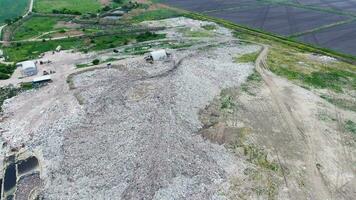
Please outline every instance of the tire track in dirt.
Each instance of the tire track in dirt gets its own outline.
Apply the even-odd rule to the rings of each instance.
[[[264,82],[265,82],[271,93],[272,99],[277,106],[286,124],[288,129],[292,134],[301,136],[305,140],[305,145],[304,147],[307,151],[305,159],[306,168],[306,172],[308,177],[311,182],[314,193],[313,199],[320,199],[322,200],[327,199],[331,199],[331,195],[329,190],[325,184],[325,182],[319,171],[317,169],[315,161],[317,149],[321,148],[313,144],[312,138],[307,137],[304,132],[302,127],[300,127],[299,123],[293,114],[288,109],[281,95],[278,90],[278,87],[274,81],[271,75],[266,62],[269,46],[265,45],[258,44],[262,46],[262,49],[258,57],[255,62],[256,70],[261,76]],[[278,153],[278,149],[276,149],[276,153]]]

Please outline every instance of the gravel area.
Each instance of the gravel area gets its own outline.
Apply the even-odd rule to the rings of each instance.
[[[39,160],[42,183],[40,197],[44,199],[223,199],[219,191],[226,186],[230,174],[239,173],[244,164],[234,157],[224,146],[205,141],[197,132],[203,127],[198,116],[199,110],[205,107],[225,88],[238,86],[253,72],[253,63],[234,63],[234,57],[246,53],[257,51],[258,47],[254,45],[239,44],[227,29],[217,27],[214,34],[205,39],[194,38],[203,41],[184,50],[168,50],[173,55],[169,60],[150,64],[144,61],[144,55],[112,62],[113,67],[108,69],[100,65],[95,68],[87,68],[73,77],[69,82],[75,88],[71,90],[67,83],[67,75],[80,71],[75,69],[75,64],[89,61],[95,58],[94,54],[84,55],[65,52],[55,55],[46,54],[45,59],[50,59],[57,72],[48,86],[21,94],[7,101],[4,107],[4,120],[0,127],[3,131],[2,138],[8,145],[2,149],[4,156],[9,154],[11,148],[23,148],[34,153]],[[200,29],[199,26],[210,23],[181,18],[160,21],[150,26],[160,26],[166,22],[189,28]],[[110,56],[112,52],[102,52],[98,57]],[[176,31],[175,27],[166,29],[166,33],[172,33]],[[179,39],[185,40],[182,34]]]
[[[67,191],[63,198],[74,199],[111,199],[118,196],[124,199],[206,199],[216,196],[222,183],[227,180],[227,174],[232,172],[238,164],[224,147],[203,140],[197,133],[202,126],[198,118],[198,111],[205,106],[224,88],[238,85],[252,72],[253,64],[237,64],[233,62],[232,55],[258,48],[253,46],[246,47],[232,45],[227,45],[223,48],[214,48],[203,51],[174,52],[176,60],[159,64],[153,68],[147,67],[147,63],[128,62],[126,68],[97,70],[77,75],[74,79],[76,91],[84,101],[85,119],[77,126],[69,130],[65,131],[62,149],[63,157],[60,166],[65,166],[53,172],[53,179],[44,194],[47,199],[55,199],[63,190]],[[158,65],[162,67],[162,74],[156,74]],[[173,69],[167,72],[167,65]]]

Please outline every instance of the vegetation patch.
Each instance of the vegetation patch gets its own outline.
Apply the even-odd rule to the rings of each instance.
[[[255,61],[257,58],[259,54],[259,52],[254,52],[250,53],[244,54],[240,56],[235,58],[235,62],[240,63],[244,63],[255,62]]]
[[[165,34],[159,34],[148,32],[144,32],[146,33],[137,34],[131,33],[133,34],[119,34],[112,36],[113,35],[107,36],[102,36],[94,38],[91,41],[91,46],[88,47],[87,50],[96,50],[94,51],[112,48],[114,48],[118,46],[126,45],[131,41],[143,42],[145,41],[161,39],[165,38]]]
[[[324,94],[320,95],[320,97],[324,99],[330,103],[331,103],[339,107],[344,109],[349,110],[356,112],[356,105],[354,99],[351,98],[353,97],[348,98],[336,96],[332,96]]]
[[[182,15],[178,12],[171,9],[166,9],[162,8],[160,9],[152,10],[141,13],[140,14],[135,16],[132,18],[135,22],[139,22],[151,20],[159,20],[163,19],[177,17]]]
[[[351,120],[348,120],[346,121],[344,126],[346,130],[353,134],[355,137],[356,135],[356,123]]]
[[[0,80],[2,80],[10,78],[14,71],[15,71],[16,67],[15,65],[9,65],[1,64],[0,62]]]
[[[212,37],[213,35],[214,34],[210,31],[204,30],[206,29],[198,30],[193,30],[189,28],[184,28],[180,30],[185,36],[186,37]]]
[[[228,95],[225,95],[221,97],[221,109],[231,110],[235,106],[235,102],[234,104],[232,96]]]
[[[84,41],[80,39],[76,39],[72,38],[70,39],[58,40],[39,42],[33,42],[15,43],[10,45],[12,46],[4,48],[4,52],[7,57],[8,57],[10,61],[15,62],[17,62],[36,58],[42,53],[49,51],[54,51],[57,46],[61,45],[63,50],[70,49],[79,48],[83,46],[84,46]]]
[[[216,26],[212,24],[207,24],[209,25],[203,25],[202,28],[205,28],[203,29],[210,31],[215,30],[218,28]]]
[[[250,75],[247,78],[246,82],[241,85],[241,89],[242,91],[247,93],[247,94],[255,96],[255,94],[252,89],[256,87],[256,84],[260,83],[262,81],[262,77],[260,75],[255,69],[254,72]]]
[[[165,38],[165,34],[158,34],[147,32],[143,33],[130,33],[111,35],[107,35],[94,37],[90,37],[93,39],[83,38],[71,38],[60,40],[47,40],[40,42],[22,42],[12,43],[11,46],[4,48],[4,54],[8,57],[10,61],[17,62],[25,60],[37,58],[40,54],[49,51],[55,50],[57,46],[61,46],[63,50],[72,49],[77,49],[85,52],[90,51],[95,51],[107,49],[112,48],[119,46],[126,45],[131,41],[137,41],[142,42],[152,40],[162,39]]]
[[[23,40],[32,38],[40,35],[46,32],[53,31],[55,26],[60,18],[50,17],[34,16],[24,22],[20,27],[16,29],[13,40]]]
[[[293,48],[283,45],[272,43],[273,46],[270,48],[270,52],[268,56],[267,63],[271,71],[277,74],[304,86],[319,89],[327,89],[338,93],[356,89],[356,66],[336,60],[331,62],[323,59],[322,57],[317,55],[312,57],[320,57],[319,59],[311,58],[310,53],[302,53]]]

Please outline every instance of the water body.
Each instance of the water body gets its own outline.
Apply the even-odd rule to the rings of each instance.
[[[21,160],[23,161],[18,162],[18,173],[21,174],[28,172],[34,169],[38,166],[38,161],[36,157],[32,156],[28,158],[25,160]]]
[[[16,167],[14,163],[11,163],[6,169],[4,179],[4,191],[6,191],[10,190],[14,187],[16,186]]]

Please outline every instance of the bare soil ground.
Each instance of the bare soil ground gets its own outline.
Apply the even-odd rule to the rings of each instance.
[[[257,71],[255,76],[262,76],[256,81],[250,81],[239,88],[233,88],[222,92],[223,97],[230,96],[232,104],[237,105],[231,110],[222,110],[220,106],[222,100],[218,98],[208,107],[201,111],[201,118],[208,128],[201,130],[203,137],[226,146],[236,153],[238,157],[245,157],[247,161],[253,164],[244,169],[244,173],[231,178],[230,190],[226,192],[232,199],[237,198],[248,199],[261,197],[267,199],[353,199],[355,188],[355,141],[342,127],[343,121],[349,119],[355,119],[355,113],[343,110],[335,107],[311,92],[274,75],[263,68],[263,61],[266,51],[263,51],[257,61]]]
[[[103,59],[113,56],[112,52],[104,51],[97,54],[83,55],[78,53],[64,52],[54,55],[48,54],[43,58],[51,61],[57,72],[48,86],[21,94],[7,101],[4,107],[3,120],[0,125],[3,140],[2,156],[13,154],[10,150],[16,147],[32,152],[40,161],[41,186],[38,190],[41,198],[48,199],[352,199],[355,193],[355,144],[340,124],[343,119],[355,119],[355,113],[339,109],[310,92],[270,73],[264,67],[264,60],[267,53],[266,47],[259,56],[256,67],[257,73],[253,71],[254,63],[236,63],[235,56],[260,51],[260,45],[239,43],[228,30],[217,26],[210,34],[205,34],[203,26],[212,23],[180,18],[145,23],[149,26],[167,25],[167,39],[196,41],[190,47],[168,51],[173,54],[170,59],[149,64],[144,61],[144,56],[133,55],[129,58],[112,62],[112,68],[104,68],[105,64],[89,68],[75,69],[75,64],[89,62],[95,58]],[[25,187],[19,194],[29,194]],[[247,78],[254,73],[254,79]],[[21,190],[22,182],[17,185]]]

